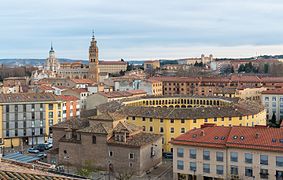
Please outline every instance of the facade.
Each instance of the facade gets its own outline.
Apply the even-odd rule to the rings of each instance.
[[[62,121],[62,102],[58,100],[56,96],[50,93],[46,93],[42,94],[38,93],[22,93],[18,94],[4,94],[0,95],[0,139],[2,139],[5,147],[9,147],[18,146],[26,144],[30,145],[39,143],[43,143],[47,138],[52,136],[52,132],[49,131],[49,128],[55,124]]]
[[[127,69],[127,62],[121,61],[99,61],[99,68],[100,72],[110,73],[113,74],[120,73],[122,71],[126,71]]]
[[[265,87],[269,89],[280,88],[282,87],[283,79],[282,77],[262,77],[258,76],[240,75],[230,75],[232,76],[222,77],[168,77],[165,76],[149,78],[155,80],[162,81],[163,89],[163,95],[174,95],[178,94],[189,95],[196,95],[213,96],[215,92],[219,88],[239,88],[237,87],[254,88]]]
[[[63,95],[74,96],[78,98],[80,103],[79,102],[80,109],[86,109],[86,101],[88,94],[89,96],[89,91],[88,93],[87,89],[82,88],[78,89],[74,88],[72,89],[68,89],[62,92],[61,94]]]
[[[264,126],[247,127],[241,126],[228,127],[216,126],[213,124],[206,124],[198,129],[191,130],[177,137],[170,142],[173,144],[173,167],[174,179],[224,179],[240,179],[238,180],[261,179],[278,180],[283,178],[283,150],[282,146],[283,130],[282,128],[275,128],[275,129]]]
[[[214,61],[213,56],[211,53],[209,56],[205,56],[203,53],[200,58],[190,58],[178,60],[178,64],[183,64],[192,65],[196,63],[197,61],[197,63],[201,63],[201,62],[205,64],[212,63],[210,62]]]
[[[141,90],[129,90],[127,91],[119,91],[103,92],[99,92],[91,95],[87,97],[86,108],[87,109],[93,109],[102,104],[113,101],[125,99],[130,98],[135,98],[145,96],[148,94],[145,91]]]
[[[74,167],[81,167],[88,163],[93,169],[108,170],[112,175],[124,173],[132,173],[136,175],[142,175],[147,171],[148,171],[162,162],[161,141],[161,136],[154,134],[142,132],[141,128],[132,124],[126,122],[126,117],[117,112],[112,113],[105,113],[92,117],[87,120],[77,120],[79,119],[64,122],[53,127],[54,134],[53,143],[53,148],[48,155],[48,162],[56,164],[67,164]],[[68,162],[66,162],[65,157],[68,157]]]
[[[266,118],[269,119],[271,119],[274,113],[276,117],[276,119],[278,122],[283,119],[283,89],[273,89],[275,90],[271,90],[263,91],[262,94],[262,102],[266,109],[267,115],[266,113]]]
[[[62,120],[64,121],[69,120],[73,118],[79,118],[80,116],[80,103],[79,98],[78,98],[74,96],[66,95],[62,95],[58,97],[58,99],[62,100],[63,108],[62,107],[63,113]]]
[[[159,68],[160,68],[160,61],[158,60],[154,60],[152,61],[145,61],[144,64],[144,70],[153,70]]]
[[[264,106],[262,106],[260,102],[246,101],[232,98],[218,97],[188,96],[163,96],[161,97],[143,97],[135,99],[125,99],[122,101],[114,101],[97,106],[98,111],[102,113],[108,110],[113,110],[121,109],[128,118],[128,122],[135,124],[135,125],[143,127],[144,131],[163,135],[163,151],[167,152],[174,151],[169,143],[170,140],[184,133],[189,130],[196,128],[200,128],[204,123],[215,123],[220,126],[245,126],[266,125],[266,114]]]
[[[55,56],[55,52],[51,43],[51,48],[49,52],[49,56],[46,60],[44,67],[44,69],[48,71],[57,72],[60,68],[60,64],[56,57]]]
[[[146,91],[147,95],[160,96],[163,94],[163,89],[162,82],[160,81],[154,80],[148,79],[150,80],[145,80],[141,81],[139,89]]]

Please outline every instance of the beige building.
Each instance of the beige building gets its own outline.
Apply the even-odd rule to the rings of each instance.
[[[259,179],[264,179],[275,180],[283,178],[283,149],[282,144],[283,132],[283,128],[275,128],[275,129],[264,126],[247,127],[241,126],[228,127],[216,126],[213,124],[206,124],[201,127],[202,128],[191,130],[171,141],[174,150],[173,157],[173,167],[174,179],[236,179],[246,180]]]
[[[160,61],[158,60],[153,60],[151,61],[145,61],[144,64],[144,70],[153,70],[159,68],[160,68]]]
[[[283,89],[272,89],[274,90],[269,90],[262,92],[262,102],[266,109],[266,113],[267,119],[271,119],[274,113],[276,117],[276,119],[278,122],[283,119]]]
[[[142,128],[126,122],[126,117],[117,112],[112,113],[108,112],[91,117],[87,120],[71,120],[54,126],[53,130],[54,134],[53,143],[53,148],[48,155],[48,161],[53,164],[63,164],[78,168],[89,164],[93,169],[106,170],[110,172],[113,176],[121,174],[129,174],[142,175],[161,163],[162,159],[162,151],[161,136],[155,134],[142,132]]]
[[[147,94],[150,95],[157,96],[161,96],[163,93],[163,89],[162,82],[157,80],[149,79],[147,80],[143,80],[140,82],[140,86],[139,89],[146,91]]]

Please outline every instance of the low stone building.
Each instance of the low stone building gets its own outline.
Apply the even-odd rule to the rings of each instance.
[[[161,135],[142,132],[142,128],[126,122],[126,117],[120,113],[115,112],[113,113],[106,113],[91,117],[87,120],[72,120],[61,123],[53,127],[53,149],[48,154],[48,162],[55,164],[62,164],[79,168],[88,165],[92,166],[94,169],[107,170],[114,175],[125,173],[140,175],[160,164],[162,160],[162,148]]]

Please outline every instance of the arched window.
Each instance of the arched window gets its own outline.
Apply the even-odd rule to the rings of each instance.
[[[96,136],[92,136],[92,143],[95,144],[96,144]]]

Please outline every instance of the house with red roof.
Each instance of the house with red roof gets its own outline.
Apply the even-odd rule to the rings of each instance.
[[[231,127],[221,126],[217,126],[213,124],[205,124],[200,128],[191,130],[179,136],[171,141],[173,148],[173,167],[174,179],[270,179],[275,180],[283,178],[283,128],[270,128],[266,126],[256,126],[252,127],[236,126]]]

